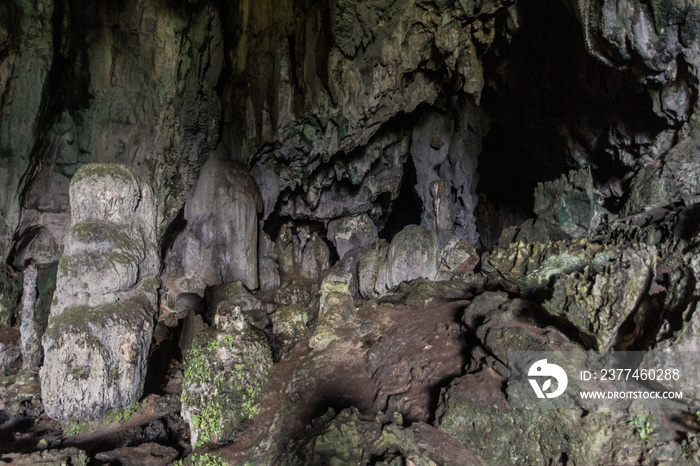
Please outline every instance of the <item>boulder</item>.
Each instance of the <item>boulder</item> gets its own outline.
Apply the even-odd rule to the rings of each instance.
[[[184,215],[187,225],[175,240],[166,258],[166,267],[163,281],[176,283],[181,290],[201,294],[207,286],[240,280],[250,289],[258,288],[258,214],[262,209],[262,200],[255,182],[243,165],[224,160],[225,155],[219,150],[211,154],[201,169],[200,175],[185,203]]]
[[[182,395],[182,417],[189,424],[191,444],[195,447],[207,443],[225,442],[233,440],[236,430],[244,420],[255,417],[260,411],[260,402],[272,362],[272,355],[265,334],[248,324],[239,306],[218,306],[214,321],[215,326],[196,335],[185,358],[185,370]]]
[[[313,232],[304,246],[300,266],[300,270],[303,275],[313,278],[318,278],[326,270],[330,267],[330,251],[328,246],[318,233]]]
[[[441,394],[436,419],[436,425],[459,441],[468,449],[488,460],[489,464],[516,464],[530,465],[555,464],[560,458],[576,458],[577,464],[637,464],[643,453],[644,445],[627,425],[625,420],[617,418],[609,413],[590,413],[585,416],[578,409],[515,409],[510,407],[502,390],[504,378],[488,367],[476,373],[467,374],[454,380]]]
[[[259,287],[260,291],[268,291],[277,289],[280,285],[281,281],[277,261],[277,255],[275,251],[275,244],[260,226],[258,240],[258,273]]]
[[[615,347],[621,349],[621,327],[628,321],[633,323],[633,327],[626,329],[630,341],[644,328],[644,320],[642,315],[630,321],[629,318],[637,312],[644,296],[648,290],[656,268],[656,251],[654,247],[645,248],[624,250],[619,257],[597,273],[587,266],[582,272],[576,272],[561,277],[555,282],[552,297],[542,305],[548,313],[555,316],[563,316],[581,332],[582,339],[590,348],[601,351],[608,351]]]
[[[388,246],[382,239],[363,252],[358,261],[357,270],[358,285],[360,295],[366,298],[383,296],[401,283],[421,278],[433,281],[438,280],[449,280],[454,277],[473,271],[480,261],[479,255],[472,245],[452,232],[443,230],[438,233],[423,226],[409,225],[396,234]]]
[[[341,260],[347,252],[357,247],[367,246],[375,242],[378,238],[377,228],[367,214],[362,214],[341,218],[328,222],[328,238],[334,245]]]
[[[583,238],[595,227],[601,216],[607,211],[602,207],[603,195],[594,188],[590,167],[576,171],[572,171],[567,175],[563,175],[557,180],[538,184],[534,192],[534,212],[540,220],[555,226],[574,238]]]
[[[339,327],[351,323],[356,315],[355,303],[350,290],[353,276],[349,273],[340,271],[335,271],[328,274],[322,282],[320,292],[319,315],[315,329],[309,341],[309,347],[318,350],[325,349],[333,340],[337,339],[336,331]]]
[[[63,255],[59,263],[55,292],[47,329],[43,337],[45,357],[41,373],[42,396],[47,414],[57,420],[99,419],[108,411],[132,405],[142,394],[145,378],[147,359],[157,308],[159,257],[156,239],[156,213],[155,202],[150,185],[131,168],[114,164],[89,164],[83,166],[73,178],[70,189],[71,211],[71,226],[65,238]]]
[[[347,466],[361,464],[408,465],[436,465],[455,466],[487,464],[478,455],[461,445],[453,438],[436,428],[422,422],[414,422],[405,427],[402,417],[397,413],[390,417],[382,413],[377,414],[375,418],[364,417],[354,406],[337,413],[331,409],[324,414],[313,420],[312,424],[299,433],[289,446],[280,464],[286,466],[331,464]]]

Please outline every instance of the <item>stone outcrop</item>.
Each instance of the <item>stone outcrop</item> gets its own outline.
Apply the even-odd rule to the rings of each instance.
[[[230,302],[222,301],[216,306],[214,327],[197,334],[185,358],[185,370],[182,395],[182,416],[189,425],[191,443],[194,447],[208,443],[227,442],[233,440],[236,430],[243,421],[257,415],[260,411],[259,402],[266,384],[269,370],[272,364],[272,355],[265,335],[248,324],[239,307]]]
[[[366,213],[342,218],[328,222],[328,238],[333,244],[340,259],[343,259],[346,253],[355,248],[360,247],[367,246],[375,242],[378,238],[377,228]]]
[[[408,226],[396,235],[389,245],[380,242],[363,253],[359,260],[358,271],[360,294],[364,297],[382,296],[401,283],[421,278],[432,280],[448,280],[456,275],[473,270],[479,262],[479,257],[474,248],[466,241],[446,231],[438,233],[423,226]]]
[[[602,208],[603,197],[593,186],[593,181],[590,168],[578,171],[573,171],[555,181],[539,184],[534,193],[534,206],[533,210],[538,219],[555,226],[574,238],[581,238],[587,236],[600,220],[600,216],[606,212]]]
[[[95,164],[82,167],[71,181],[71,226],[65,240],[64,253],[60,260],[55,294],[47,329],[43,339],[45,358],[42,370],[42,396],[47,414],[58,420],[99,418],[108,411],[129,406],[141,397],[146,370],[146,361],[156,314],[159,262],[156,241],[156,212],[154,195],[148,182],[131,169],[117,164]]]
[[[240,280],[250,289],[258,288],[258,212],[262,210],[262,202],[255,182],[242,165],[224,160],[223,149],[211,154],[201,170],[200,176],[185,204],[184,215],[187,225],[175,240],[166,261],[167,266],[164,275],[164,282],[171,287],[176,295],[178,291],[202,293],[207,286]]]

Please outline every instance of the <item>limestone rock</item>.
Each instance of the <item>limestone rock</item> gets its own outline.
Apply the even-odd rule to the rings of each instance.
[[[577,272],[561,277],[555,282],[552,298],[543,305],[544,309],[552,315],[563,316],[582,332],[582,337],[594,350],[607,351],[622,343],[619,333],[623,324],[638,310],[644,294],[648,291],[656,264],[656,251],[652,248],[635,250],[624,250],[619,258],[597,273],[592,272],[588,267],[581,273]],[[634,319],[634,328],[629,333],[640,333],[645,323],[641,315]]]
[[[330,252],[328,246],[318,233],[314,232],[310,237],[304,246],[300,264],[300,269],[301,273],[308,277],[317,278],[326,270],[330,267]]]
[[[389,290],[402,282],[420,278],[435,279],[437,275],[438,251],[439,245],[437,234],[433,231],[421,226],[410,227],[409,226],[397,234],[392,240],[387,253],[386,272],[387,281],[386,285]]]
[[[550,182],[538,184],[534,192],[535,202],[533,209],[539,220],[555,225],[573,238],[581,238],[586,236],[595,226],[604,211],[602,207],[603,197],[593,186],[593,181],[590,168],[577,171],[571,171],[568,176],[563,175],[558,179]]]
[[[277,263],[277,256],[275,250],[275,244],[263,230],[260,225],[258,240],[258,271],[259,287],[260,291],[269,291],[277,289],[280,285],[281,281]]]
[[[18,363],[22,355],[20,348],[6,348],[0,351],[0,374],[11,375],[14,371],[15,367]]]
[[[0,412],[4,415],[10,418],[14,416],[29,413],[37,415],[43,410],[39,375],[34,371],[20,371],[15,374],[8,376],[0,374]]]
[[[226,308],[239,307],[250,323],[262,329],[266,327],[269,323],[269,319],[266,313],[271,312],[272,308],[257,297],[252,293],[239,281],[208,287],[205,291],[205,298],[206,310],[203,316],[207,323],[212,324],[219,313],[224,312]]]
[[[185,204],[185,219],[187,223],[185,230],[178,235],[166,259],[165,282],[173,282],[184,291],[202,294],[207,286],[240,280],[250,289],[258,288],[258,213],[262,208],[262,201],[254,180],[242,165],[223,160],[223,148],[211,154],[201,170],[200,175]]]
[[[305,336],[310,317],[305,306],[297,304],[279,307],[271,317],[273,327],[272,332],[280,341],[282,347],[291,347],[297,341]]]
[[[350,290],[352,275],[346,272],[336,271],[328,274],[321,283],[319,314],[317,324],[309,341],[309,346],[314,349],[319,350],[325,349],[336,337],[336,329],[353,321],[356,314],[355,303]]]
[[[449,280],[454,277],[472,271],[478,264],[480,259],[478,254],[469,242],[448,231],[444,230],[438,233],[422,226],[408,226],[396,235],[388,246],[382,239],[364,251],[358,260],[357,273],[360,295],[366,298],[384,296],[388,291],[402,283],[420,278],[431,280]]]
[[[536,408],[515,410],[509,407],[505,395],[502,390],[504,378],[492,370],[487,368],[473,374],[468,374],[454,380],[441,396],[437,417],[437,426],[460,441],[464,446],[487,459],[489,464],[510,464],[514,462],[527,465],[547,464],[563,457],[576,459],[586,464],[633,464],[641,457],[644,446],[623,421],[607,413],[591,413],[584,417],[575,410],[565,409],[543,411]]]
[[[336,413],[331,409],[312,422],[290,445],[281,462],[283,466],[302,465],[308,466],[320,464],[354,465],[382,461],[377,464],[398,465],[402,464],[459,466],[467,464],[476,466],[485,464],[479,456],[436,428],[421,422],[414,422],[409,426],[404,426],[400,415],[396,414],[391,418],[380,412],[374,419],[363,417],[356,408],[352,407]]]
[[[378,240],[375,244],[362,254],[359,260],[358,271],[359,291],[362,297],[367,298],[376,297],[380,295],[375,289],[377,282],[378,274],[386,259],[386,254],[388,250],[388,245],[385,240]]]
[[[18,274],[13,271],[12,268],[5,264],[0,264],[0,326],[10,326],[16,318],[16,312],[22,293],[22,285]]]
[[[89,455],[84,451],[74,447],[69,447],[62,449],[53,449],[24,455],[15,453],[8,455],[6,458],[14,464],[25,466],[31,466],[35,465],[48,464],[60,466],[87,466],[89,463]]]
[[[357,247],[367,246],[373,243],[377,240],[377,228],[367,214],[362,214],[343,218],[332,221],[328,223],[328,239],[332,242],[341,260],[347,252]]]
[[[59,264],[55,296],[43,342],[45,357],[41,372],[42,396],[47,414],[57,420],[82,419],[98,419],[108,411],[129,406],[141,397],[146,371],[146,363],[156,312],[159,262],[156,241],[156,216],[155,201],[149,184],[127,166],[109,164],[84,165],[76,174],[71,184],[71,227],[65,239],[64,252]]]
[[[31,369],[39,366],[42,358],[41,340],[41,329],[35,318],[35,309],[37,294],[37,270],[35,266],[31,265],[24,271],[24,278],[22,302],[21,321],[20,327],[22,356],[24,369]]]
[[[216,327],[197,334],[185,359],[185,376],[182,395],[182,416],[189,425],[192,445],[231,441],[237,428],[246,419],[254,417],[260,411],[259,402],[267,381],[267,375],[272,363],[272,355],[265,336],[247,323],[239,307],[220,309],[215,319]]]
[[[617,247],[588,242],[584,240],[570,242],[562,241],[547,243],[537,243],[525,244],[521,242],[512,244],[505,248],[496,248],[487,255],[482,264],[483,270],[490,273],[496,271],[505,278],[519,287],[522,292],[527,293],[548,285],[551,278],[560,274],[566,274],[582,270],[588,265],[594,270],[599,270],[607,263],[617,257],[618,253]]]
[[[5,263],[12,245],[12,239],[19,224],[22,199],[21,195],[31,179],[27,172],[36,168],[38,161],[33,151],[36,141],[42,129],[40,123],[42,115],[42,91],[47,81],[54,54],[53,42],[54,38],[53,18],[54,2],[43,0],[38,2],[6,3],[0,13],[0,34],[5,38],[0,40],[0,95],[2,99],[0,110],[3,117],[0,123],[0,152],[4,155],[0,160],[0,253],[0,263]]]
[[[474,213],[477,201],[475,192],[478,179],[477,168],[479,154],[481,150],[481,140],[488,129],[484,114],[470,97],[458,100],[459,109],[455,118],[432,111],[424,113],[413,131],[410,151],[415,165],[418,182],[415,189],[423,204],[421,225],[434,230],[453,230],[458,237],[466,239],[472,244],[478,244],[479,240]]]

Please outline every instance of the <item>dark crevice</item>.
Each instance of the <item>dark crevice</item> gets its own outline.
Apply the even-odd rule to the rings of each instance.
[[[422,204],[415,189],[417,181],[416,169],[410,154],[403,166],[403,176],[401,182],[401,187],[398,195],[391,205],[390,211],[383,229],[379,233],[380,238],[390,241],[399,232],[408,225],[417,224],[421,224]]]
[[[480,181],[478,191],[499,213],[512,212],[519,218],[523,212],[532,212],[534,199],[533,192],[539,182],[551,181],[570,170],[591,166],[595,182],[602,183],[623,179],[634,167],[630,166],[630,154],[638,154],[651,143],[656,135],[669,125],[654,113],[651,99],[633,75],[610,68],[589,55],[585,47],[581,27],[562,2],[555,0],[525,0],[517,4],[522,24],[510,43],[502,38],[483,58],[486,81],[481,103],[491,118],[491,130],[484,139],[479,164]],[[615,212],[625,200],[614,198],[605,204]]]

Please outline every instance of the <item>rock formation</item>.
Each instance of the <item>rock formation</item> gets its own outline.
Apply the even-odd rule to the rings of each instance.
[[[543,413],[506,393],[513,351],[645,352],[641,365],[658,365],[662,354],[697,351],[700,346],[700,209],[699,143],[700,19],[696,2],[664,0],[331,1],[7,0],[0,4],[0,438],[0,461],[42,461],[211,464],[512,464],[697,464],[700,460],[696,380],[675,380],[662,386],[689,393],[663,413],[634,402],[622,413],[606,413],[577,406]],[[687,357],[687,373],[695,373],[696,359]]]
[[[65,240],[48,327],[43,338],[45,358],[41,373],[42,399],[48,415],[59,420],[98,419],[108,411],[126,407],[137,401],[143,392],[146,370],[146,362],[156,314],[159,264],[156,239],[156,203],[149,183],[127,166],[113,164],[90,164],[82,167],[71,180],[71,224]]]

